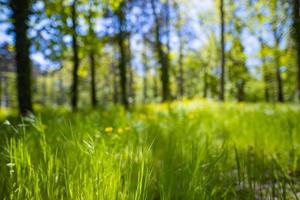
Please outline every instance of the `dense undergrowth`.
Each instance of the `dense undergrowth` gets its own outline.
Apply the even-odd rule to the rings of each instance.
[[[194,102],[178,102],[170,104],[139,106],[128,112],[119,107],[112,107],[90,111],[82,111],[74,113],[58,109],[54,110],[44,110],[37,114],[23,119],[11,118],[1,124],[0,131],[1,138],[0,175],[0,199],[127,199],[269,199],[300,199],[300,107],[295,105],[278,105],[219,103],[192,101]]]

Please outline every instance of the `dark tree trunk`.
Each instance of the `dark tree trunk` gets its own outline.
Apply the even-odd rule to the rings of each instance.
[[[158,95],[158,88],[157,77],[155,75],[159,74],[157,73],[156,73],[153,78],[153,96],[155,100],[157,99]]]
[[[284,102],[283,84],[280,68],[280,58],[278,54],[277,53],[275,60],[276,68],[276,72],[277,88],[277,98],[279,102]]]
[[[143,99],[144,103],[146,103],[148,98],[148,80],[147,82],[148,69],[147,56],[145,51],[143,54],[143,66],[144,70],[143,85]],[[147,48],[145,47],[144,47],[145,49]]]
[[[111,65],[111,72],[112,76],[113,88],[113,100],[114,104],[118,104],[119,102],[119,97],[118,82],[118,73],[114,63],[112,64]]]
[[[268,68],[266,64],[266,57],[264,51],[264,46],[265,48],[263,41],[263,40],[260,36],[258,39],[260,43],[261,51],[262,68],[262,72],[264,81],[264,91],[265,101],[268,102],[270,101],[270,97],[269,84],[270,80],[269,76],[269,72]]]
[[[71,102],[72,110],[75,111],[77,110],[78,102],[78,75],[79,61],[78,50],[77,31],[76,33],[77,27],[77,19],[76,4],[76,0],[74,0],[71,7],[72,11],[71,10],[72,24],[72,41],[73,59],[73,70],[72,75],[73,80],[71,88]]]
[[[293,0],[293,16],[294,20],[293,26],[295,46],[296,47],[297,63],[297,99],[300,100],[300,16],[299,12],[300,6],[300,0]]]
[[[224,92],[225,94],[225,34],[224,36],[225,28],[225,19],[224,4],[224,0],[219,0],[221,1],[220,4],[221,24],[221,65],[220,82],[220,88],[219,99],[220,101],[224,101],[225,99]]]
[[[89,31],[89,35],[91,38],[89,41],[89,48],[90,72],[90,76],[91,80],[90,84],[91,94],[90,92],[91,98],[91,103],[93,107],[95,107],[97,106],[97,102],[96,85],[96,72],[95,53],[95,47],[93,46],[97,45],[92,42],[96,41],[94,39],[96,38],[96,34],[93,27],[92,18],[92,9],[91,11],[92,5],[89,5],[89,12],[88,21]]]
[[[205,66],[204,73],[204,83],[203,94],[203,98],[207,98],[208,84],[207,75],[208,77],[207,72],[207,66]]]
[[[265,87],[264,91],[265,95],[265,101],[268,102],[270,101],[270,97],[269,84],[270,80],[268,72],[265,72],[264,77],[264,81]],[[265,70],[269,70],[267,68],[267,66]]]
[[[130,103],[134,103],[135,102],[135,98],[134,83],[134,70],[132,64],[132,56],[131,49],[130,38],[128,35],[127,40],[128,40],[127,47],[127,60],[129,76],[128,79],[129,77],[128,86],[128,94],[130,99]]]
[[[237,84],[237,101],[240,102],[244,101],[245,91],[245,82],[242,80],[240,80]]]
[[[125,43],[125,39],[124,34],[122,31],[119,35],[118,40],[119,49],[120,53],[119,70],[120,81],[121,95],[121,99],[123,106],[124,104],[125,109],[128,109],[129,103],[128,104],[127,93],[127,83],[126,66],[126,56]]]
[[[33,111],[32,107],[31,86],[31,76],[32,72],[29,54],[30,42],[27,36],[28,26],[28,21],[30,10],[31,4],[31,0],[10,0],[10,6],[12,10],[12,14],[15,36],[16,63],[17,71],[17,80],[18,100],[19,110],[20,114],[25,115]]]
[[[146,103],[148,98],[148,85],[147,78],[147,74],[144,74],[143,81],[143,99],[144,103]]]
[[[280,59],[280,53],[279,46],[280,40],[276,35],[274,31],[275,39],[275,55],[274,53],[275,60],[276,72],[275,72],[277,87],[277,100],[280,102],[284,102],[284,98],[283,85],[282,77],[280,69],[280,64],[281,66]]]
[[[183,60],[184,57],[183,52],[183,42],[181,36],[182,38],[181,34],[179,34],[180,38],[179,55],[179,71],[178,82],[179,92],[179,96],[182,97],[184,96],[184,79]]]
[[[90,81],[91,87],[91,103],[93,107],[96,107],[97,105],[96,89],[96,85],[95,70],[96,67],[95,62],[95,55],[93,50],[92,49],[89,56],[90,62],[90,67],[91,73],[90,71],[91,79],[91,83]]]
[[[118,66],[119,70],[119,82],[121,90],[121,102],[126,110],[129,108],[129,105],[127,93],[127,70],[126,70],[128,51],[127,53],[126,42],[126,21],[124,11],[125,1],[119,5],[119,9],[115,12],[118,18],[118,27],[119,31],[117,39],[117,43],[119,48],[119,62]]]
[[[164,52],[163,47],[160,36],[160,27],[161,25],[159,17],[156,12],[155,3],[153,0],[151,2],[152,9],[155,19],[155,46],[158,53],[159,61],[159,62],[161,66],[161,72],[162,92],[162,100],[163,102],[169,100],[170,98],[170,93],[169,74],[169,54]]]

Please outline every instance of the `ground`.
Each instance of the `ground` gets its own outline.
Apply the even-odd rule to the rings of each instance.
[[[63,109],[43,110],[32,116],[19,120],[13,117],[4,120],[0,128],[1,142],[0,173],[0,196],[7,199],[148,199],[287,199],[300,199],[300,107],[296,105],[227,103],[221,103],[205,101],[183,101],[166,104],[158,104],[138,106],[127,113],[119,106],[111,106],[101,109],[80,111],[74,114]]]

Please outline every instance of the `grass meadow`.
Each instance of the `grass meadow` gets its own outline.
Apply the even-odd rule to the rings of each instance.
[[[121,107],[113,106],[95,110],[84,110],[73,113],[63,109],[41,110],[34,115],[21,119],[2,113],[0,132],[1,139],[0,160],[0,199],[79,199],[128,200],[149,199],[153,200],[231,199],[300,199],[300,107],[296,105],[266,104],[220,103],[205,101],[183,101],[166,104],[154,104],[134,107],[130,112],[125,112]]]

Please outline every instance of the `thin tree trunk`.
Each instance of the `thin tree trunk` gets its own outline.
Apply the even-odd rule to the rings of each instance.
[[[148,80],[147,82],[148,68],[147,57],[146,52],[143,52],[143,66],[144,70],[143,85],[143,99],[144,103],[146,103],[148,98]],[[146,49],[146,47],[143,48]]]
[[[16,63],[17,71],[17,80],[18,100],[19,110],[20,114],[25,115],[33,111],[32,107],[31,86],[32,86],[31,77],[32,72],[29,54],[30,42],[27,36],[28,26],[28,21],[30,10],[31,4],[31,0],[10,0],[10,6],[12,10],[12,14],[15,36]]]
[[[130,36],[127,37],[128,42],[127,47],[127,54],[128,52],[127,59],[128,69],[129,74],[127,75],[129,75],[128,88],[128,94],[130,99],[130,103],[134,103],[135,102],[135,98],[134,83],[134,72],[132,64],[132,55],[131,51]]]
[[[245,89],[245,83],[242,79],[241,81],[237,83],[237,101],[240,102],[244,101],[245,92],[244,87]]]
[[[261,56],[262,64],[262,69],[264,84],[264,91],[265,101],[268,102],[270,101],[269,83],[270,79],[269,81],[269,75],[268,68],[266,64],[266,57],[264,51],[264,47],[263,40],[260,36],[258,39],[260,43],[261,49],[261,54],[260,52]]]
[[[76,33],[77,25],[77,19],[76,4],[76,0],[74,0],[71,7],[72,11],[71,13],[72,21],[72,41],[73,59],[73,73],[72,71],[73,80],[71,88],[71,102],[72,110],[75,111],[77,110],[78,102],[78,75],[79,61],[78,50],[77,31]]]
[[[294,38],[296,50],[297,60],[296,59],[297,65],[297,89],[296,96],[297,94],[297,99],[300,100],[300,16],[299,12],[300,6],[300,0],[293,0],[293,15],[294,21],[293,25],[294,29]]]
[[[124,34],[125,34],[121,29],[119,34],[118,41],[118,42],[120,54],[119,67],[120,84],[121,92],[121,101],[126,110],[127,108],[128,110],[129,104],[127,96],[127,82],[126,63],[126,53],[125,38]],[[121,21],[123,20],[122,18]],[[122,21],[121,23],[123,23]]]
[[[265,92],[264,90],[265,96],[265,101],[268,102],[270,101],[270,95],[269,86],[270,78],[268,72],[268,68],[269,67],[265,66],[264,78],[265,90],[264,88]]]
[[[111,70],[113,85],[113,100],[114,104],[118,104],[119,100],[118,82],[117,78],[118,76],[118,72],[117,74],[116,68],[114,64],[115,63],[111,64]]]
[[[221,1],[220,4],[221,24],[221,65],[220,82],[220,90],[219,99],[220,101],[224,101],[225,99],[224,92],[225,94],[225,34],[224,36],[225,28],[225,19],[224,4],[224,0],[219,0]]]
[[[276,35],[275,31],[274,30],[275,44],[275,50],[274,55],[276,70],[275,75],[277,86],[277,100],[280,102],[284,102],[284,98],[283,85],[282,77],[280,69],[280,64],[281,66],[280,59],[280,53],[279,46],[280,40]]]
[[[91,102],[93,107],[96,107],[97,105],[96,89],[96,85],[95,70],[96,66],[95,65],[95,55],[93,50],[91,50],[89,57],[90,61],[91,79]]]
[[[283,84],[280,68],[280,58],[279,53],[276,53],[275,63],[276,65],[276,72],[277,88],[277,98],[279,102],[284,102],[283,85]]]
[[[155,100],[157,99],[158,95],[158,88],[157,77],[155,76],[159,73],[155,73],[155,74],[153,78],[153,96]]]
[[[58,99],[57,104],[59,105],[63,105],[65,102],[65,93],[64,88],[62,75],[61,74],[57,75],[59,76],[58,79],[58,90],[60,94],[58,97]]]
[[[124,39],[123,33],[121,33],[118,39],[118,43],[120,52],[119,72],[120,78],[121,98],[122,103],[126,109],[127,109],[129,105],[127,97],[127,84],[126,67],[126,55]]]
[[[182,97],[184,96],[184,79],[183,60],[184,57],[183,52],[183,43],[181,34],[179,33],[180,42],[179,51],[179,74],[178,78],[179,84],[178,82],[179,90],[179,96]]]
[[[163,47],[160,36],[160,25],[161,25],[159,17],[156,12],[155,3],[153,0],[151,2],[152,9],[155,19],[155,44],[157,52],[158,52],[159,62],[161,65],[161,72],[162,92],[162,100],[163,102],[169,100],[170,98],[170,94],[169,75],[169,54],[164,52]]]
[[[97,106],[97,102],[96,85],[96,69],[95,56],[94,39],[96,36],[95,32],[93,28],[92,17],[92,11],[91,9],[93,5],[90,4],[89,7],[88,25],[89,27],[89,35],[92,39],[88,41],[90,42],[89,47],[89,51],[90,69],[90,76],[91,80],[90,84],[91,88],[91,103],[93,107],[95,107]]]
[[[207,66],[205,66],[204,71],[204,81],[203,94],[203,98],[207,98],[208,83],[207,76],[208,76],[207,73]]]
[[[118,68],[119,66],[119,72],[120,82],[119,82],[121,90],[121,102],[126,110],[129,108],[129,105],[127,93],[127,72],[126,68],[127,62],[127,54],[126,49],[127,51],[126,44],[126,22],[125,15],[123,9],[125,5],[124,1],[119,7],[116,14],[117,14],[118,20],[119,31],[117,39],[117,43],[119,48],[119,55],[120,55],[119,59],[119,63]]]

